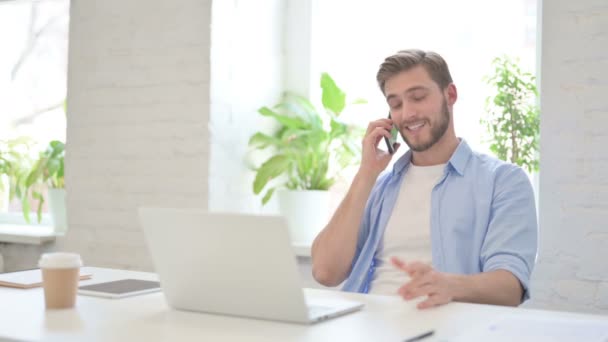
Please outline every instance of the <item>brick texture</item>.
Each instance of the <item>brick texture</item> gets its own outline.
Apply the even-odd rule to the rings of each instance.
[[[608,80],[608,4],[601,0],[585,0],[577,1],[557,0],[542,2],[541,103],[541,149],[539,215],[540,223],[540,249],[537,266],[532,281],[533,299],[528,305],[536,307],[608,314],[608,291],[608,224],[608,129]]]
[[[210,80],[210,35],[211,1],[189,0],[177,1],[128,1],[109,0],[100,2],[74,1],[71,7],[68,80],[68,114],[66,168],[66,181],[69,233],[57,243],[57,249],[80,252],[86,265],[149,270],[151,263],[137,219],[138,206],[173,206],[207,208],[208,189]]]

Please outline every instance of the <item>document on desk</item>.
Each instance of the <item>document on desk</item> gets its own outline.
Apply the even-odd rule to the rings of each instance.
[[[450,341],[462,342],[467,341],[487,341],[500,342],[504,341],[531,342],[548,342],[575,341],[598,342],[608,342],[608,319],[604,320],[591,320],[556,318],[558,319],[524,316],[507,316],[491,324],[478,328],[474,328]]]
[[[42,273],[40,269],[34,269],[30,270],[20,271],[15,272],[5,273],[0,274],[0,286],[27,289],[42,286]],[[80,280],[86,280],[91,278],[92,274],[87,272],[80,272]]]

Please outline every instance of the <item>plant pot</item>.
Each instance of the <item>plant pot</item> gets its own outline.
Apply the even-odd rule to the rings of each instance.
[[[292,243],[310,246],[318,234],[328,222],[330,198],[328,191],[314,190],[286,190],[278,192],[279,206],[280,214],[285,217],[288,223]]]
[[[65,189],[50,188],[48,191],[48,204],[52,222],[56,233],[65,233],[67,230],[66,209],[65,202]]]

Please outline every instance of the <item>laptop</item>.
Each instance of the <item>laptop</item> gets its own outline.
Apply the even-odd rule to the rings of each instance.
[[[175,309],[308,324],[321,321],[356,311],[362,308],[363,304],[349,301],[306,298],[301,287],[295,254],[292,249],[286,221],[281,217],[215,213],[194,209],[152,208],[139,208],[139,218],[152,259],[168,304]]]

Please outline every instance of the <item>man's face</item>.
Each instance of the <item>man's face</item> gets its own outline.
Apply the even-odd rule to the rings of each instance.
[[[446,97],[444,93],[430,77],[424,67],[418,66],[406,71],[402,72],[387,80],[385,84],[385,92],[394,124],[398,127],[402,137],[411,150],[421,152],[430,148],[442,138],[450,125],[451,117]]]

